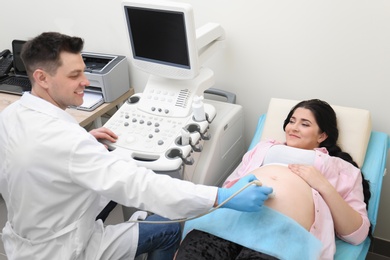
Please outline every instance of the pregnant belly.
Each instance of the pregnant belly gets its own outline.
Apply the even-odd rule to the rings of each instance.
[[[265,203],[265,205],[293,219],[307,230],[309,230],[314,221],[314,206],[311,187],[302,179],[298,176],[290,171],[287,166],[279,165],[267,165],[259,168],[252,172],[258,179],[262,182],[263,186],[267,186],[272,187],[275,193],[275,198],[269,198]]]

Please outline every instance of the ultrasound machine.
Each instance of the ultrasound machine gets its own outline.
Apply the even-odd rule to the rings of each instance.
[[[225,93],[228,98],[235,94],[214,89],[214,74],[212,70],[201,65],[220,48],[225,38],[224,31],[219,24],[209,23],[196,30],[192,7],[185,3],[156,1],[129,0],[122,3],[131,49],[131,60],[134,67],[148,73],[149,77],[143,92],[132,95],[104,125],[119,135],[117,143],[106,143],[111,151],[126,157],[131,156],[139,166],[144,166],[158,173],[168,174],[174,177],[191,181],[195,183],[219,186],[239,163],[245,151],[243,132],[243,108],[234,102],[226,102],[215,97]]]

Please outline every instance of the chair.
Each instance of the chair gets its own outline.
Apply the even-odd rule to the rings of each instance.
[[[350,154],[361,168],[365,177],[370,183],[371,197],[369,202],[368,215],[372,225],[372,232],[375,229],[383,177],[385,172],[387,154],[389,146],[389,136],[385,133],[371,130],[371,121],[369,111],[360,109],[337,106],[332,106],[337,115],[340,135],[339,138],[339,144],[342,149]],[[290,109],[300,101],[272,98],[266,114],[261,115],[258,121],[254,136],[249,147],[250,150],[261,140],[268,138],[275,139],[281,141],[285,140],[282,124]],[[365,259],[371,242],[369,238],[359,245],[355,246],[336,238],[336,250],[335,259]]]

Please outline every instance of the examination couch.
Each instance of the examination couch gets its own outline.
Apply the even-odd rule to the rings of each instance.
[[[387,134],[382,132],[372,131],[370,112],[366,110],[332,105],[337,115],[339,132],[339,146],[345,151],[349,153],[361,169],[365,177],[370,183],[371,197],[369,201],[368,216],[372,225],[372,231],[375,230],[383,177],[385,172],[386,161],[389,143],[389,138]],[[246,218],[245,213],[232,213],[240,216],[230,218],[228,215],[214,217],[210,214],[197,220],[186,222],[183,234],[184,235],[192,229],[199,229],[225,238],[223,233],[227,233],[226,238],[231,236],[233,242],[237,242],[241,241],[244,233],[250,236],[255,232],[247,222],[253,221],[251,218]],[[292,107],[300,101],[273,98],[270,101],[267,113],[260,116],[253,138],[248,149],[252,149],[260,140],[273,139],[280,141],[285,141],[285,134],[283,130],[283,122]],[[369,237],[362,243],[358,245],[353,245],[336,238],[336,251],[334,259],[344,260],[345,259],[365,259],[370,246],[371,241]],[[301,255],[292,255],[293,253],[284,254],[285,259],[303,259]],[[237,232],[242,234],[232,237],[232,226],[236,226],[240,227]],[[253,238],[254,243],[253,250],[257,247],[256,238]],[[310,250],[309,245],[305,244],[305,250]],[[274,238],[268,236],[266,243]],[[276,238],[275,243],[280,243]],[[282,251],[289,250],[285,247]],[[263,221],[260,219],[254,221]],[[226,232],[226,226],[229,226]],[[218,219],[222,221],[216,221]]]
[[[372,225],[372,232],[374,231],[376,224],[383,178],[386,170],[386,161],[389,144],[389,136],[385,133],[372,130],[370,114],[367,110],[331,105],[337,114],[340,135],[339,140],[339,144],[342,149],[350,154],[358,164],[364,174],[365,178],[370,182],[371,197],[369,202],[368,213],[369,218]],[[260,116],[253,139],[249,147],[250,150],[261,140],[268,138],[280,140],[285,140],[282,123],[291,108],[300,101],[272,98],[267,113]],[[371,241],[368,237],[362,244],[355,246],[336,238],[336,250],[335,259],[343,260],[346,259],[365,259],[370,246]]]

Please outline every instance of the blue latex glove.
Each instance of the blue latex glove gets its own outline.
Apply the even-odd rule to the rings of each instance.
[[[264,203],[264,201],[268,199],[268,195],[274,191],[271,187],[263,186],[258,186],[254,184],[248,187],[241,192],[221,207],[224,208],[228,208],[240,211],[250,212],[259,211]],[[242,178],[230,188],[218,188],[218,205],[225,201],[228,198],[243,187],[249,183],[258,179],[252,174]]]

